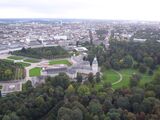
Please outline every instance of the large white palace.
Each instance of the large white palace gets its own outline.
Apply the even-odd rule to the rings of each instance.
[[[87,75],[90,73],[93,73],[94,75],[98,72],[99,72],[98,64],[96,56],[94,59],[92,63],[92,64],[91,66],[89,61],[84,61],[83,58],[84,56],[82,54],[78,56],[72,56],[69,61],[72,63],[72,66],[68,66],[63,64],[50,66],[46,67],[43,68],[41,72],[41,75],[44,76],[53,76],[57,75],[61,72],[65,72],[70,78],[76,78],[77,74],[77,73],[81,73]]]

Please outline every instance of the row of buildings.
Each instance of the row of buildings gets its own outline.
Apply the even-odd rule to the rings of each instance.
[[[0,53],[11,51],[18,50],[24,47],[30,47],[49,46],[51,45],[56,46],[63,46],[76,45],[76,42],[79,41],[86,42],[84,41],[89,41],[88,28],[88,27],[83,24],[76,23],[72,23],[61,26],[62,25],[57,25],[50,23],[46,24],[33,22],[34,23],[16,23],[0,24]]]

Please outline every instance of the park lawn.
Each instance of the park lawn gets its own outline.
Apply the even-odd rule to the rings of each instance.
[[[24,62],[35,63],[41,62],[39,60],[33,59],[25,59]]]
[[[151,76],[146,73],[145,74],[139,73],[139,71],[135,69],[123,69],[117,72],[120,72],[122,75],[122,81],[114,85],[112,85],[112,88],[115,89],[126,87],[130,87],[129,86],[130,79],[133,73],[137,73],[141,74],[141,77],[143,78],[140,79],[139,86],[143,86],[147,83],[152,81],[152,76]],[[95,85],[95,89],[98,90],[103,87],[103,84],[107,82],[110,82],[111,84],[119,80],[119,75],[112,70],[107,70],[103,72],[103,78],[101,82]]]
[[[15,64],[19,64],[23,66],[23,67],[27,67],[31,65],[32,64],[22,62],[19,62]]]
[[[95,88],[96,86],[96,89],[98,89],[102,88],[104,83],[111,83],[111,84],[119,80],[119,76],[114,70],[110,69],[111,70],[106,70],[103,72],[102,81],[100,83],[96,84]]]
[[[64,59],[65,60],[53,60],[49,61],[49,65],[64,64],[70,66],[72,65],[69,61]]]
[[[112,85],[112,88],[115,89],[126,87],[130,87],[129,86],[130,79],[133,74],[133,73],[137,73],[141,74],[141,77],[143,78],[140,79],[139,86],[143,86],[147,83],[151,82],[152,81],[152,77],[154,76],[151,76],[146,73],[145,74],[139,73],[139,71],[135,69],[123,69],[117,72],[120,72],[122,75],[122,81],[114,85]],[[98,90],[103,87],[103,84],[107,82],[109,83],[110,82],[111,84],[117,81],[118,79],[119,81],[119,75],[112,70],[105,70],[107,71],[103,72],[103,80],[99,83],[95,85],[95,88]]]
[[[32,68],[29,72],[29,75],[30,77],[39,76],[41,75],[41,68],[37,67],[34,67],[36,68]]]
[[[9,59],[18,60],[23,60],[23,57],[19,56],[18,56],[13,55],[8,57]]]
[[[114,89],[125,87],[128,87],[129,86],[129,82],[130,78],[131,77],[133,73],[137,73],[138,72],[134,69],[124,69],[117,72],[120,72],[122,75],[122,81],[119,83],[112,86]]]
[[[141,74],[141,75],[142,79],[141,77],[139,85],[142,86],[146,84],[144,83],[147,83],[151,81],[152,81],[152,76],[149,76],[147,73],[145,74],[138,73],[140,72],[134,69],[124,69],[119,71],[122,75],[122,77],[123,77],[121,82],[112,86],[115,90],[116,89],[124,87],[129,87],[130,77],[131,77],[133,73],[137,73]]]
[[[104,82],[108,82],[109,83],[110,81],[111,84],[119,80],[119,75],[113,70],[108,70],[104,72],[103,73],[103,77],[102,77]]]

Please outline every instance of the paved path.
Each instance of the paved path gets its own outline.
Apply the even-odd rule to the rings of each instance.
[[[114,72],[116,72],[119,76],[119,80],[111,84],[114,85],[115,85],[119,83],[123,80],[122,74],[119,72],[114,70]]]
[[[46,63],[46,64],[50,61],[48,60],[43,60],[37,63],[30,63],[31,65],[27,67],[25,67],[26,73],[26,74],[25,80],[27,80],[25,81],[30,80],[29,71],[33,68],[38,67],[42,67],[42,65]]]
[[[115,82],[111,84],[114,85],[115,85],[119,83],[123,80],[123,77],[121,73],[115,70],[112,70],[119,75],[119,79]],[[112,87],[110,88],[114,91],[115,91]],[[103,83],[104,83],[104,81],[100,81]],[[102,85],[101,84],[101,86],[102,86]]]

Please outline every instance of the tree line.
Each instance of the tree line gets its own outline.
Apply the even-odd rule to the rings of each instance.
[[[64,57],[68,57],[69,55],[69,54],[66,50],[59,46],[54,47],[54,46],[52,47],[47,47],[35,48],[31,48],[25,49],[27,48],[22,48],[22,50],[11,52],[11,54],[15,55],[28,57],[40,59],[44,58],[49,59],[60,58]]]
[[[94,88],[98,81],[94,78],[89,75],[87,80],[82,84],[80,82],[70,81],[69,77],[65,73],[61,73],[57,76],[53,77],[47,77],[45,84],[40,85],[35,88],[33,88],[30,81],[23,85],[23,90],[24,91],[10,94],[5,97],[0,98],[0,119],[5,120],[66,120],[158,120],[160,117],[160,72],[158,69],[151,83],[147,83],[143,89],[135,84],[129,88],[124,88],[118,89],[114,91],[108,83],[104,84],[102,88],[98,90]],[[130,79],[135,79],[135,75]]]
[[[118,41],[115,39],[111,39],[110,41],[110,45],[108,49],[107,50],[103,44],[102,44],[98,46],[91,45],[93,46],[88,46],[89,51],[88,53],[88,57],[84,57],[84,60],[86,60],[90,61],[91,64],[95,55],[96,55],[98,60],[99,65],[102,66],[102,70],[112,68],[118,70],[125,68],[132,68],[139,69],[139,71],[143,73],[147,72],[152,75],[154,68],[155,70],[158,64],[159,66],[160,62],[160,43],[156,41],[152,41],[148,40],[146,42],[142,43],[130,41],[129,42],[123,41]]]

